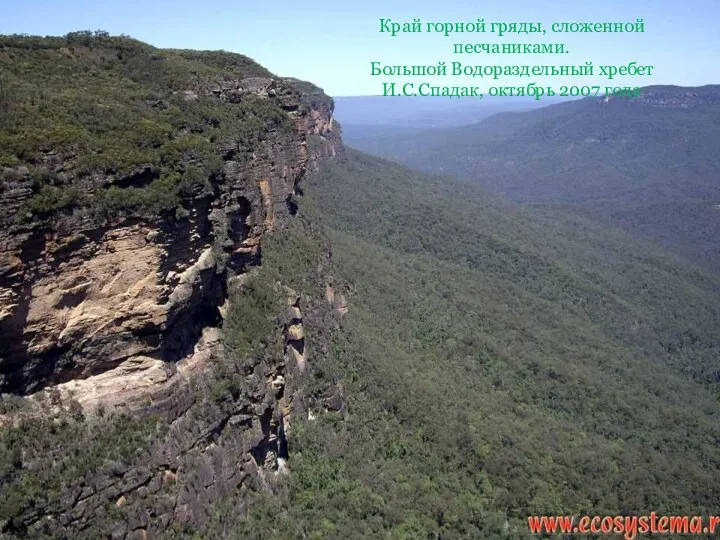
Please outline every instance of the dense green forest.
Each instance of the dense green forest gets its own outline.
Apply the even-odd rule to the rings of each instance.
[[[293,188],[293,216],[262,235],[259,264],[229,286],[222,330],[223,357],[214,358],[208,377],[193,377],[184,396],[193,425],[205,434],[209,417],[251,422],[265,414],[268,367],[285,354],[288,286],[301,298],[307,370],[297,375],[297,405],[287,437],[287,469],[258,469],[197,519],[207,525],[169,523],[163,538],[446,540],[529,536],[527,515],[717,514],[720,489],[720,277],[673,254],[555,204],[523,206],[484,192],[474,181],[421,173],[347,148]],[[80,31],[62,38],[0,37],[0,192],[30,175],[29,206],[11,217],[40,223],[55,214],[129,215],[140,220],[166,213],[184,219],[183,208],[202,198],[209,179],[220,180],[224,146],[230,141],[240,161],[270,132],[295,129],[283,107],[249,95],[231,106],[186,89],[232,78],[270,75],[248,58],[227,53],[160,50],[127,37]],[[106,467],[121,472],[147,462],[167,434],[183,430],[153,414],[85,414],[77,401],[60,406],[57,392],[41,406],[60,409],[55,417],[29,416],[0,430],[0,529],[22,539],[28,523],[54,513],[63,495],[78,501],[85,489],[68,490],[74,482]],[[716,133],[715,117],[699,114],[689,119],[673,108],[660,123],[620,101],[611,114],[577,103],[534,114],[539,123],[527,128],[521,115],[488,119],[498,130],[482,139],[488,152],[530,145],[534,164],[514,169],[522,180],[594,170],[595,180],[624,170],[629,160],[641,176],[663,167],[663,185],[716,170],[706,161],[715,139],[696,140],[696,133]],[[118,492],[104,499],[78,538],[102,538],[131,513],[173,516],[175,502],[159,491],[122,506]],[[428,154],[495,174],[508,163],[472,153],[456,139],[447,140],[456,154]],[[590,122],[617,161],[599,159],[590,140],[571,163],[558,140],[579,138]],[[668,133],[692,134],[678,141],[679,152],[647,157],[616,134],[618,124],[642,133],[643,149],[660,154]],[[717,186],[694,184],[693,198],[666,209],[658,198],[650,208],[690,215]],[[342,315],[325,301],[329,271],[334,289],[347,295],[348,312]],[[27,412],[29,399],[2,395],[0,414]],[[251,393],[264,406],[238,420],[238,402]],[[206,486],[201,477],[175,488],[194,501]],[[635,222],[657,230],[656,215],[644,206],[635,210]],[[687,230],[705,235],[712,253],[713,232],[694,223]],[[638,204],[646,185],[640,183],[623,204]],[[336,391],[342,406],[326,408],[328,388]],[[229,435],[222,426],[208,449]],[[142,538],[145,522],[127,533]],[[284,79],[300,93],[304,83]],[[231,435],[245,432],[226,421]],[[60,171],[51,160],[67,160]]]
[[[637,236],[651,239],[683,255],[717,269],[720,219],[716,206],[720,200],[717,178],[720,171],[716,148],[720,135],[720,86],[710,85],[697,88],[662,86],[644,88],[641,97],[633,99],[616,98],[612,99],[588,98],[552,105],[526,112],[505,112],[471,125],[446,129],[417,130],[400,137],[389,134],[348,140],[351,146],[423,171],[457,175],[473,180],[488,189],[518,202],[567,205],[614,225],[620,225]]]
[[[620,234],[570,214],[537,212],[496,199],[461,181],[422,175],[348,149],[339,161],[327,165],[309,184],[300,214],[325,223],[338,273],[355,285],[349,312],[326,363],[313,369],[316,382],[340,377],[348,395],[347,414],[328,412],[304,423],[291,442],[290,475],[278,494],[257,499],[236,538],[478,538],[527,536],[527,514],[565,514],[712,513],[720,497],[717,443],[720,432],[720,406],[718,402],[718,280]]]
[[[223,163],[218,147],[229,143],[241,149],[240,159],[271,129],[294,129],[287,113],[274,103],[252,95],[231,106],[191,90],[235,78],[272,76],[269,72],[245,56],[219,51],[161,50],[127,36],[113,36],[100,32],[74,32],[64,37],[0,36],[0,188],[23,177],[15,168],[26,167],[34,182],[34,197],[19,219],[38,219],[58,211],[68,212],[78,208],[88,209],[99,218],[121,215],[155,216],[160,212],[176,210],[181,217],[185,212],[183,205],[190,198],[211,193],[210,179],[220,175]],[[58,172],[53,160],[64,162],[64,171]]]

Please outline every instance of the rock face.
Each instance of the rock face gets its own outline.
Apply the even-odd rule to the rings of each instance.
[[[136,538],[138,534],[148,538],[165,538],[170,526],[186,531],[199,532],[207,520],[212,518],[214,504],[252,484],[255,489],[268,489],[277,475],[284,472],[284,461],[287,457],[291,407],[302,413],[303,399],[297,383],[302,367],[297,360],[298,348],[304,356],[305,341],[288,330],[302,325],[306,310],[316,331],[332,324],[333,312],[324,307],[321,295],[315,300],[288,292],[288,302],[292,307],[284,317],[286,332],[284,355],[268,351],[247,368],[236,388],[207,400],[203,395],[214,388],[212,380],[202,380],[201,372],[210,355],[222,355],[215,330],[206,330],[194,356],[178,364],[176,373],[169,376],[155,360],[137,357],[124,362],[119,368],[88,379],[58,385],[62,398],[77,396],[86,409],[101,402],[108,406],[136,396],[138,389],[145,392],[146,405],[136,404],[135,415],[160,414],[169,431],[153,441],[148,451],[132,464],[112,462],[79,478],[60,492],[54,505],[36,508],[23,518],[22,526],[12,531],[39,538],[77,538],[80,531],[88,537]],[[235,506],[227,519],[239,519],[245,508]],[[327,408],[343,401],[337,394],[327,400]],[[103,385],[112,378],[112,394]],[[108,504],[123,511],[109,512]],[[121,389],[118,383],[122,378],[126,384]]]
[[[324,159],[333,157],[341,145],[339,127],[332,119],[333,101],[312,85],[291,79],[255,78],[202,82],[183,94],[189,104],[206,97],[230,103],[241,102],[249,93],[279,105],[294,121],[294,130],[269,130],[252,149],[231,141],[219,148],[223,161],[222,174],[211,178],[213,193],[193,199],[186,216],[127,218],[101,223],[80,211],[45,222],[18,222],[12,219],[32,195],[32,182],[26,169],[16,166],[0,193],[0,298],[0,392],[78,402],[87,415],[121,406],[139,417],[157,414],[169,430],[154,440],[146,454],[126,464],[110,463],[68,483],[52,503],[36,503],[10,520],[0,515],[0,529],[12,537],[63,538],[95,537],[124,538],[160,538],[172,526],[199,531],[212,512],[211,505],[241,488],[249,477],[261,490],[267,476],[284,470],[291,409],[303,407],[298,381],[308,362],[307,324],[319,330],[332,324],[336,313],[323,299],[323,281],[318,277],[316,300],[287,290],[287,313],[278,315],[282,320],[282,348],[269,349],[237,373],[231,390],[202,377],[224,353],[220,331],[227,300],[228,278],[244,274],[261,263],[263,234],[293,219],[300,181]],[[52,164],[62,172],[62,158]],[[206,398],[215,391],[219,400]],[[92,414],[89,421],[103,422]]]
[[[334,155],[340,143],[338,129],[332,119],[332,101],[316,91],[316,95],[301,94],[292,80],[256,78],[236,81],[209,82],[194,91],[228,103],[242,100],[248,93],[273,101],[293,116],[297,130],[268,132],[263,143],[254,148],[241,150],[235,142],[222,147],[224,166],[221,177],[213,180],[214,195],[193,201],[188,216],[179,219],[151,220],[125,219],[99,226],[89,218],[74,216],[40,226],[33,224],[18,226],[12,221],[13,211],[5,213],[0,243],[0,391],[26,394],[50,385],[101,374],[137,356],[173,363],[191,355],[204,327],[217,325],[220,316],[217,308],[224,302],[226,270],[238,272],[259,262],[262,233],[282,223],[295,212],[293,198],[305,173],[321,157]],[[18,180],[0,193],[0,206],[17,210],[31,194],[23,170],[17,170]],[[308,154],[307,136],[314,136],[322,142]]]

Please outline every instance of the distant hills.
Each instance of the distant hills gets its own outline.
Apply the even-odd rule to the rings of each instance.
[[[350,141],[356,147],[421,170],[454,174],[473,179],[490,189],[519,202],[568,204],[621,225],[638,234],[653,238],[684,254],[717,266],[720,228],[720,182],[720,86],[712,85],[696,88],[665,86],[646,87],[639,98],[584,99],[552,105],[531,111],[501,113],[470,126],[428,130],[408,134]]]
[[[344,140],[351,145],[362,145],[364,140],[387,136],[395,137],[412,133],[431,128],[448,128],[476,123],[499,112],[532,110],[548,103],[529,98],[509,98],[455,99],[444,97],[401,97],[392,100],[385,96],[351,96],[334,98],[336,106],[335,117],[342,124]]]

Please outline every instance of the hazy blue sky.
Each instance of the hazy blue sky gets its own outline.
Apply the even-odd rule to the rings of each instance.
[[[370,61],[388,64],[431,64],[458,61],[475,65],[519,63],[618,64],[635,61],[656,66],[653,77],[627,77],[619,82],[623,85],[669,84],[694,85],[720,83],[720,0],[604,0],[595,2],[523,0],[458,0],[454,1],[422,0],[334,0],[286,1],[240,0],[126,0],[114,2],[98,0],[0,0],[0,33],[23,33],[58,36],[79,29],[102,29],[114,34],[125,33],[159,47],[229,50],[250,56],[278,75],[311,80],[333,96],[381,94],[383,81],[392,79],[370,76]],[[547,36],[498,37],[489,33],[468,35],[402,34],[396,37],[379,33],[379,18],[390,18],[402,23],[417,17],[424,21],[475,21],[478,17],[490,21],[542,21],[548,29]],[[479,55],[454,55],[452,44],[457,43],[566,43],[570,55],[515,55],[511,57]],[[549,27],[552,22],[587,22],[635,21],[636,17],[645,19],[645,34],[552,34]],[[555,86],[581,83],[606,84],[606,79],[557,79],[541,81]],[[482,79],[468,80],[444,77],[442,84],[471,84],[485,88],[496,83]]]

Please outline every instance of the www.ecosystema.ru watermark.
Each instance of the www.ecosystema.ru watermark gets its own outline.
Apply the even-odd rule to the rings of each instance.
[[[720,533],[720,516],[710,516],[706,518],[699,516],[674,516],[658,515],[654,511],[648,515],[636,516],[583,516],[579,517],[571,516],[528,516],[528,524],[532,534],[623,534],[626,540],[634,540],[638,534],[682,534],[686,535],[699,534],[713,534],[717,529]]]

